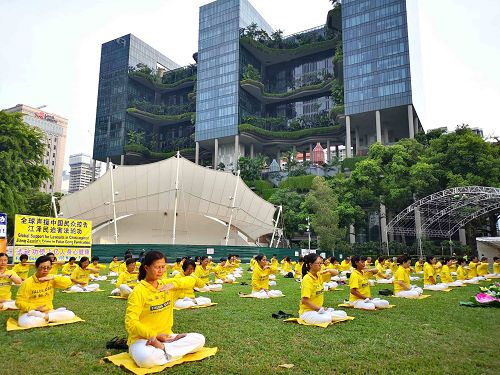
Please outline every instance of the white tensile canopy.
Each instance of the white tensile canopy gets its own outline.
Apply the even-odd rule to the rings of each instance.
[[[62,217],[91,220],[96,231],[94,235],[94,243],[114,242],[114,229],[110,223],[113,219],[112,182],[114,183],[116,216],[120,243],[172,243],[172,238],[178,238],[174,243],[220,245],[226,237],[227,223],[231,222],[232,238],[231,245],[241,244],[242,237],[245,245],[250,244],[262,236],[273,232],[274,227],[273,218],[275,207],[254,193],[240,178],[230,173],[209,169],[195,164],[181,157],[174,157],[155,163],[130,166],[116,166],[86,188],[62,198],[60,202]],[[177,212],[176,219],[174,225],[174,212]],[[233,196],[236,197],[233,209]],[[175,224],[176,228],[175,234],[173,228]]]

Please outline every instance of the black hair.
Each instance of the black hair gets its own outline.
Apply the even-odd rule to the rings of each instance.
[[[299,256],[298,261],[299,262],[303,262],[304,261],[304,257],[303,256]]]
[[[127,265],[134,263],[135,265],[135,259],[131,258],[128,258],[125,262],[126,266],[129,266]]]
[[[329,257],[331,258],[330,261],[332,264],[337,261],[338,261],[335,257],[331,256],[333,257]]]
[[[464,258],[458,258],[457,262],[458,264],[459,265],[463,265],[461,264],[466,263],[466,260]]]
[[[499,258],[500,257],[493,257],[493,261],[497,261]]]
[[[140,267],[139,266],[139,271],[138,280],[142,280],[146,278],[146,273],[145,266],[149,266],[153,264],[156,261],[161,259],[165,259],[165,255],[162,252],[154,250],[146,253],[144,257]]]
[[[50,256],[50,255],[54,256],[56,255],[52,252],[50,252],[46,254],[46,256]]]
[[[471,261],[475,259],[479,259],[477,255],[475,255],[471,257]]]
[[[366,261],[367,259],[367,257],[363,255],[364,256],[362,256],[359,258],[363,261]]]
[[[50,257],[46,255],[45,255],[38,257],[35,262],[35,265],[37,269],[40,265],[41,264],[47,262],[51,262],[52,264]]]
[[[258,262],[262,261],[262,260],[265,255],[261,253],[255,256],[255,260]]]
[[[78,261],[78,265],[81,267],[84,262],[89,260],[89,258],[85,256],[79,259],[81,260]]]
[[[125,253],[124,260],[127,261],[125,260],[129,259],[133,258],[133,255],[129,253],[127,253],[126,255]]]
[[[310,253],[304,257],[304,263],[302,267],[302,276],[304,277],[310,269],[310,265],[314,263],[319,257],[319,255],[315,253]]]
[[[446,257],[441,259],[443,260],[442,261],[443,265],[447,265],[445,264],[448,263],[451,259]]]
[[[8,255],[7,254],[2,252],[1,254],[0,252],[0,257],[3,257],[4,256],[8,258]]]
[[[93,256],[91,259],[92,262],[97,261],[99,261],[100,258],[97,256]]]
[[[227,259],[223,257],[221,259],[220,257],[220,262],[228,261],[227,260]]]
[[[24,258],[25,259],[28,260],[29,258],[27,254],[21,254],[19,258],[21,262]],[[3,253],[1,255],[0,253],[0,257],[1,257]]]
[[[487,261],[487,258],[486,257],[482,257],[481,260],[481,262],[486,261]]]
[[[378,258],[378,262],[381,263],[384,261],[384,257],[383,256],[379,256]]]
[[[427,263],[431,263],[432,259],[436,258],[435,257],[431,255],[429,256],[427,256],[426,259]]]
[[[403,265],[401,264],[405,263],[411,259],[406,255],[402,255],[398,257],[397,262],[398,264]]]
[[[202,262],[206,259],[208,259],[208,256],[204,255],[205,256],[201,256],[200,259],[200,264]]]
[[[193,269],[196,269],[196,262],[194,260],[190,259],[188,260],[187,260],[183,263],[182,268],[184,272],[186,271],[189,265],[193,266]]]
[[[112,259],[113,258],[116,258],[114,257],[118,258],[118,256],[117,255],[113,255]]]
[[[274,254],[271,256],[276,257],[277,257],[277,254]]]
[[[71,260],[76,261],[76,257],[71,257],[70,256],[69,261],[73,261]]]
[[[179,263],[182,261],[182,258],[176,258],[176,261],[174,262]]]
[[[351,263],[353,267],[357,269],[357,265],[356,264],[361,261],[361,260],[360,256],[353,256],[351,259]]]

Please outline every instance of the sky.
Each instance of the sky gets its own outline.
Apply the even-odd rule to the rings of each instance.
[[[69,155],[82,152],[92,154],[101,44],[126,34],[132,33],[182,66],[193,63],[192,54],[197,51],[198,8],[212,0],[70,0],[0,0],[0,108],[7,108],[21,103],[36,107],[46,104],[45,111],[58,114],[69,119],[65,169],[69,169],[67,162]],[[418,14],[418,32],[410,31],[410,41],[419,39],[420,55],[412,63],[418,62],[419,76],[412,79],[415,107],[425,130],[446,125],[450,130],[463,123],[483,129],[485,135],[500,135],[500,124],[497,108],[500,104],[500,0],[410,0]],[[331,3],[327,0],[249,0],[273,28],[284,30],[286,35],[324,24]]]

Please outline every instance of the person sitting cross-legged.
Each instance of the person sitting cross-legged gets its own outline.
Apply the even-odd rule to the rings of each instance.
[[[350,292],[349,299],[349,304],[357,309],[371,310],[389,307],[389,302],[379,298],[371,298],[371,292],[368,278],[370,273],[375,274],[379,272],[377,268],[371,269],[365,269],[365,262],[358,256],[354,256],[351,260],[352,264],[355,268],[353,272],[351,273],[349,281]]]

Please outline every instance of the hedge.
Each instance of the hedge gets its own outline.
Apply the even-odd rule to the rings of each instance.
[[[240,132],[245,132],[257,134],[267,137],[272,138],[294,139],[298,139],[309,136],[325,134],[340,130],[344,127],[341,125],[337,125],[326,127],[311,128],[303,129],[296,131],[271,131],[254,126],[250,124],[240,124],[239,127]]]

